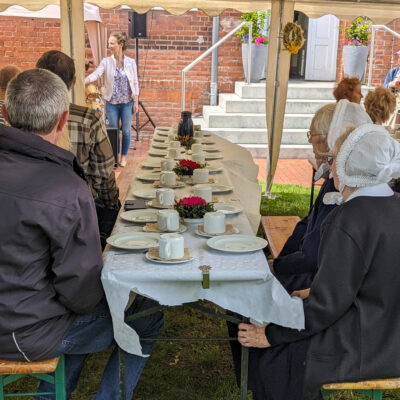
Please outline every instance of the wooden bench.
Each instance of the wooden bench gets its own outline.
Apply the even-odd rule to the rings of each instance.
[[[322,385],[322,393],[324,397],[329,395],[337,391],[346,390],[353,390],[364,395],[373,400],[382,400],[382,390],[389,390],[400,389],[400,378],[393,378],[389,379],[380,379],[364,381],[356,382],[332,383]]]
[[[280,253],[288,238],[293,232],[296,225],[301,219],[297,216],[262,216],[261,219],[261,225],[265,236],[268,243],[268,247],[273,258],[276,258]]]
[[[66,400],[65,379],[65,368],[64,355],[48,360],[33,362],[23,362],[0,360],[0,400],[4,400],[9,397],[43,395],[55,394],[57,400]],[[46,381],[55,385],[55,392],[4,394],[4,387],[28,375]],[[49,374],[54,372],[54,376]]]

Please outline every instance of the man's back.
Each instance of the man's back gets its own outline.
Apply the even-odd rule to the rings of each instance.
[[[71,154],[45,141],[40,137],[12,128],[1,126],[0,131],[0,201],[2,205],[0,212],[0,235],[2,239],[0,247],[0,346],[2,358],[25,360],[43,359],[57,347],[75,319],[75,313],[88,313],[98,302],[103,294],[100,279],[102,261],[93,200],[85,182],[72,169],[73,158]]]

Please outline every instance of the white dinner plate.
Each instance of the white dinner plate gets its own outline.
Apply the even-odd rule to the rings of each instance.
[[[113,235],[107,238],[107,243],[117,248],[131,250],[142,250],[150,248],[159,246],[159,239],[160,235],[157,233],[152,233],[135,232],[131,233],[125,233]]]
[[[167,155],[167,151],[163,150],[155,149],[150,149],[148,152],[149,155],[159,157],[165,157]]]
[[[167,137],[155,135],[153,137],[153,141],[158,142],[165,142],[167,139]]]
[[[239,213],[243,211],[243,208],[231,204],[225,203],[215,203],[213,204],[215,212],[216,211],[219,211],[223,213],[228,215],[231,214],[235,214]]]
[[[160,179],[160,173],[143,173],[145,174],[140,174],[136,175],[136,178],[140,180],[149,182],[153,182]]]
[[[170,131],[171,129],[171,127],[165,126],[157,126],[155,129],[159,131]]]
[[[211,140],[204,140],[203,139],[202,144],[207,146],[208,145],[215,145],[215,142]]]
[[[222,158],[222,153],[218,152],[214,153],[207,153],[206,151],[205,156],[205,160],[209,160],[222,159],[223,157]]]
[[[156,149],[167,149],[169,146],[169,144],[160,142],[154,142],[152,145],[153,148]]]
[[[220,151],[217,147],[213,146],[207,146],[209,147],[204,147],[203,150],[204,152],[209,153],[213,153],[220,152]]]
[[[156,196],[156,189],[138,189],[133,192],[133,194],[134,196],[139,198],[148,199],[154,199]]]
[[[189,250],[190,258],[187,260],[166,260],[164,261],[151,259],[148,254],[148,253],[145,254],[145,258],[150,261],[152,262],[164,264],[177,264],[189,262],[195,258],[193,253],[190,251]]]
[[[148,168],[160,168],[161,166],[161,160],[146,160],[140,164],[141,167]]]
[[[158,210],[154,209],[139,209],[137,210],[132,210],[121,213],[120,216],[123,220],[131,222],[140,223],[157,222],[157,218]]]
[[[154,208],[159,209],[169,209],[173,208],[172,204],[171,206],[166,206],[158,204],[159,203],[154,204],[153,201],[153,200],[146,202],[146,207]]]
[[[207,237],[220,237],[213,234],[207,234],[206,232],[200,231],[199,230],[198,225],[195,230],[195,233],[200,236]],[[239,229],[235,227],[233,227],[235,233],[232,234],[237,234],[239,233]],[[225,236],[230,236],[228,235],[222,235]],[[231,233],[230,235],[232,235]],[[221,234],[220,236],[222,236]]]
[[[209,185],[212,189],[212,193],[214,194],[218,194],[228,192],[234,189],[232,188],[234,187],[225,185],[217,184],[209,184],[208,187]]]
[[[207,166],[206,164],[206,169],[208,169],[210,174],[217,173],[221,171],[222,171],[222,166],[221,164],[213,165],[208,164]]]
[[[259,250],[267,246],[268,242],[264,239],[255,236],[239,234],[234,235],[229,235],[219,236],[213,237],[207,240],[207,245],[212,248],[216,250],[227,252],[243,253],[248,252]]]

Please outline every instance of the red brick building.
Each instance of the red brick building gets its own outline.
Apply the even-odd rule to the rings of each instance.
[[[181,70],[211,46],[212,18],[200,11],[191,11],[179,16],[171,15],[161,10],[154,10],[148,13],[147,22],[147,38],[139,39],[139,76],[141,91],[141,99],[157,125],[175,124],[179,120],[180,106]],[[60,27],[59,20],[0,16],[0,66],[13,64],[25,69],[32,68],[41,54],[50,49],[60,49]],[[233,92],[235,81],[244,79],[241,57],[241,47],[238,37],[234,36],[219,47],[218,68],[218,92]],[[187,108],[195,114],[201,115],[203,104],[209,104],[211,61],[211,55],[203,60],[187,74],[186,93]],[[383,83],[387,71],[397,60],[393,58],[394,52],[400,49],[400,42],[391,35],[382,31],[377,32],[372,84],[377,87]],[[100,10],[101,17],[109,32],[128,30],[128,9],[114,9],[112,10]],[[219,34],[222,38],[240,21],[240,13],[232,9],[221,13]],[[336,73],[336,80],[342,79],[342,53],[343,35],[340,29]],[[135,42],[133,38],[129,44],[127,54],[135,58]],[[400,31],[400,19],[387,24],[393,30]],[[90,48],[87,48],[87,57],[91,56]]]

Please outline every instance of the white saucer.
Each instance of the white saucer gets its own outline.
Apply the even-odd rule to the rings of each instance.
[[[161,160],[146,160],[140,164],[141,167],[148,168],[160,168],[161,166]]]
[[[199,231],[198,226],[197,226],[195,230],[195,233],[200,236],[205,237],[219,237],[223,235],[223,234],[218,235],[212,234],[208,234],[204,232]],[[227,236],[231,235],[240,233],[239,232],[239,229],[235,227],[232,228],[236,231],[234,233],[225,235],[223,236]]]
[[[148,254],[148,251],[145,255],[145,258],[150,261],[152,262],[164,264],[176,264],[185,263],[191,261],[195,258],[194,254],[190,251],[189,250],[190,255],[190,259],[186,260],[176,259],[178,260],[166,260],[164,261],[151,259]]]
[[[155,234],[170,233],[182,233],[186,231],[187,230],[187,226],[183,224],[180,224],[180,229],[176,231],[166,231],[157,233]],[[144,227],[143,225],[143,232],[147,232],[146,228],[146,224]],[[156,232],[151,232],[154,233]]]
[[[206,152],[205,155],[205,160],[210,160],[223,159],[222,153],[219,152],[211,153]]]
[[[210,186],[213,194],[219,194],[228,192],[233,190],[233,188],[234,187],[225,185],[217,184],[211,184],[207,185]]]

